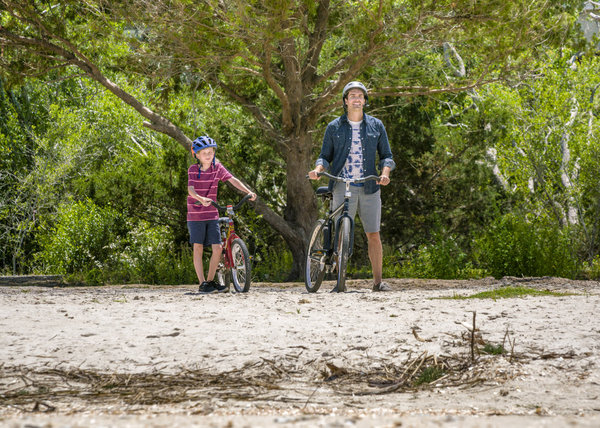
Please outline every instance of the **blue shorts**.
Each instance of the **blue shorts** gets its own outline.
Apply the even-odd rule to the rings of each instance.
[[[210,220],[206,221],[188,221],[187,223],[190,236],[189,242],[192,244],[200,244],[206,247],[216,244],[221,244],[220,230],[218,220]]]

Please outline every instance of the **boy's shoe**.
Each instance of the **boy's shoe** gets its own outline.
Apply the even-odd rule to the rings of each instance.
[[[207,283],[209,284],[213,287],[214,291],[221,293],[229,291],[229,288],[226,286],[222,285],[216,281],[214,280],[210,281]]]
[[[383,292],[392,291],[391,287],[386,283],[384,282],[380,282],[380,283],[373,285],[373,286],[372,290],[375,292]]]
[[[212,293],[218,290],[213,286],[212,282],[205,281],[200,284],[198,292],[199,291],[200,293],[207,294]]]

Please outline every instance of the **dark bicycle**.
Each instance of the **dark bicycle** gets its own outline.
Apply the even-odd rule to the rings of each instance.
[[[221,260],[217,269],[217,279],[220,284],[228,288],[232,281],[236,292],[248,292],[251,284],[251,262],[248,249],[243,240],[236,234],[234,226],[234,220],[235,212],[252,196],[249,194],[243,198],[234,206],[230,205],[222,206],[211,200],[211,205],[221,212],[225,212],[227,216],[218,218],[222,241],[222,253]]]
[[[350,179],[334,176],[326,172],[319,172],[318,177],[324,176],[336,181],[345,183],[344,202],[334,210],[332,206],[333,193],[326,187],[319,187],[316,191],[317,196],[328,202],[328,212],[326,217],[318,220],[312,231],[307,251],[307,256],[305,272],[305,282],[306,288],[309,293],[317,292],[326,274],[331,273],[337,270],[337,284],[333,291],[342,292],[346,291],[345,279],[347,264],[352,252],[354,237],[354,221],[348,214],[349,200],[351,196],[351,184],[363,183],[371,180],[378,181],[380,177],[372,175],[359,179]]]

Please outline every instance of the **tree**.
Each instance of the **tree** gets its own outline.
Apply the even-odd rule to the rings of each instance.
[[[264,143],[272,145],[286,167],[286,204],[276,208],[267,201],[258,201],[254,207],[272,227],[284,237],[294,257],[293,276],[298,276],[303,264],[305,243],[317,212],[313,191],[305,176],[313,163],[320,140],[320,130],[341,103],[340,90],[350,80],[361,78],[372,88],[371,96],[410,96],[467,90],[526,69],[533,47],[565,36],[573,17],[569,13],[576,1],[557,5],[552,1],[533,2],[522,0],[484,0],[476,2],[461,0],[425,2],[414,0],[360,0],[345,2],[322,0],[243,1],[239,0],[158,1],[140,0],[118,3],[99,0],[79,1],[0,0],[0,43],[2,47],[1,65],[6,71],[34,74],[60,68],[66,78],[82,72],[106,88],[132,107],[145,118],[147,127],[170,136],[187,149],[191,141],[182,129],[161,114],[161,98],[148,97],[147,105],[112,82],[107,76],[112,68],[128,69],[132,76],[145,78],[152,92],[165,96],[182,85],[195,82],[197,89],[213,85],[248,112],[264,133]],[[452,76],[443,70],[452,63]],[[465,65],[459,52],[470,59]]]

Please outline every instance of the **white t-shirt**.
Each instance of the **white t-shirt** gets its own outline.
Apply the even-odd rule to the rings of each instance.
[[[362,121],[357,122],[349,121],[352,129],[352,141],[350,151],[344,167],[341,176],[345,178],[363,178],[364,176],[362,147],[360,133],[360,126]]]

